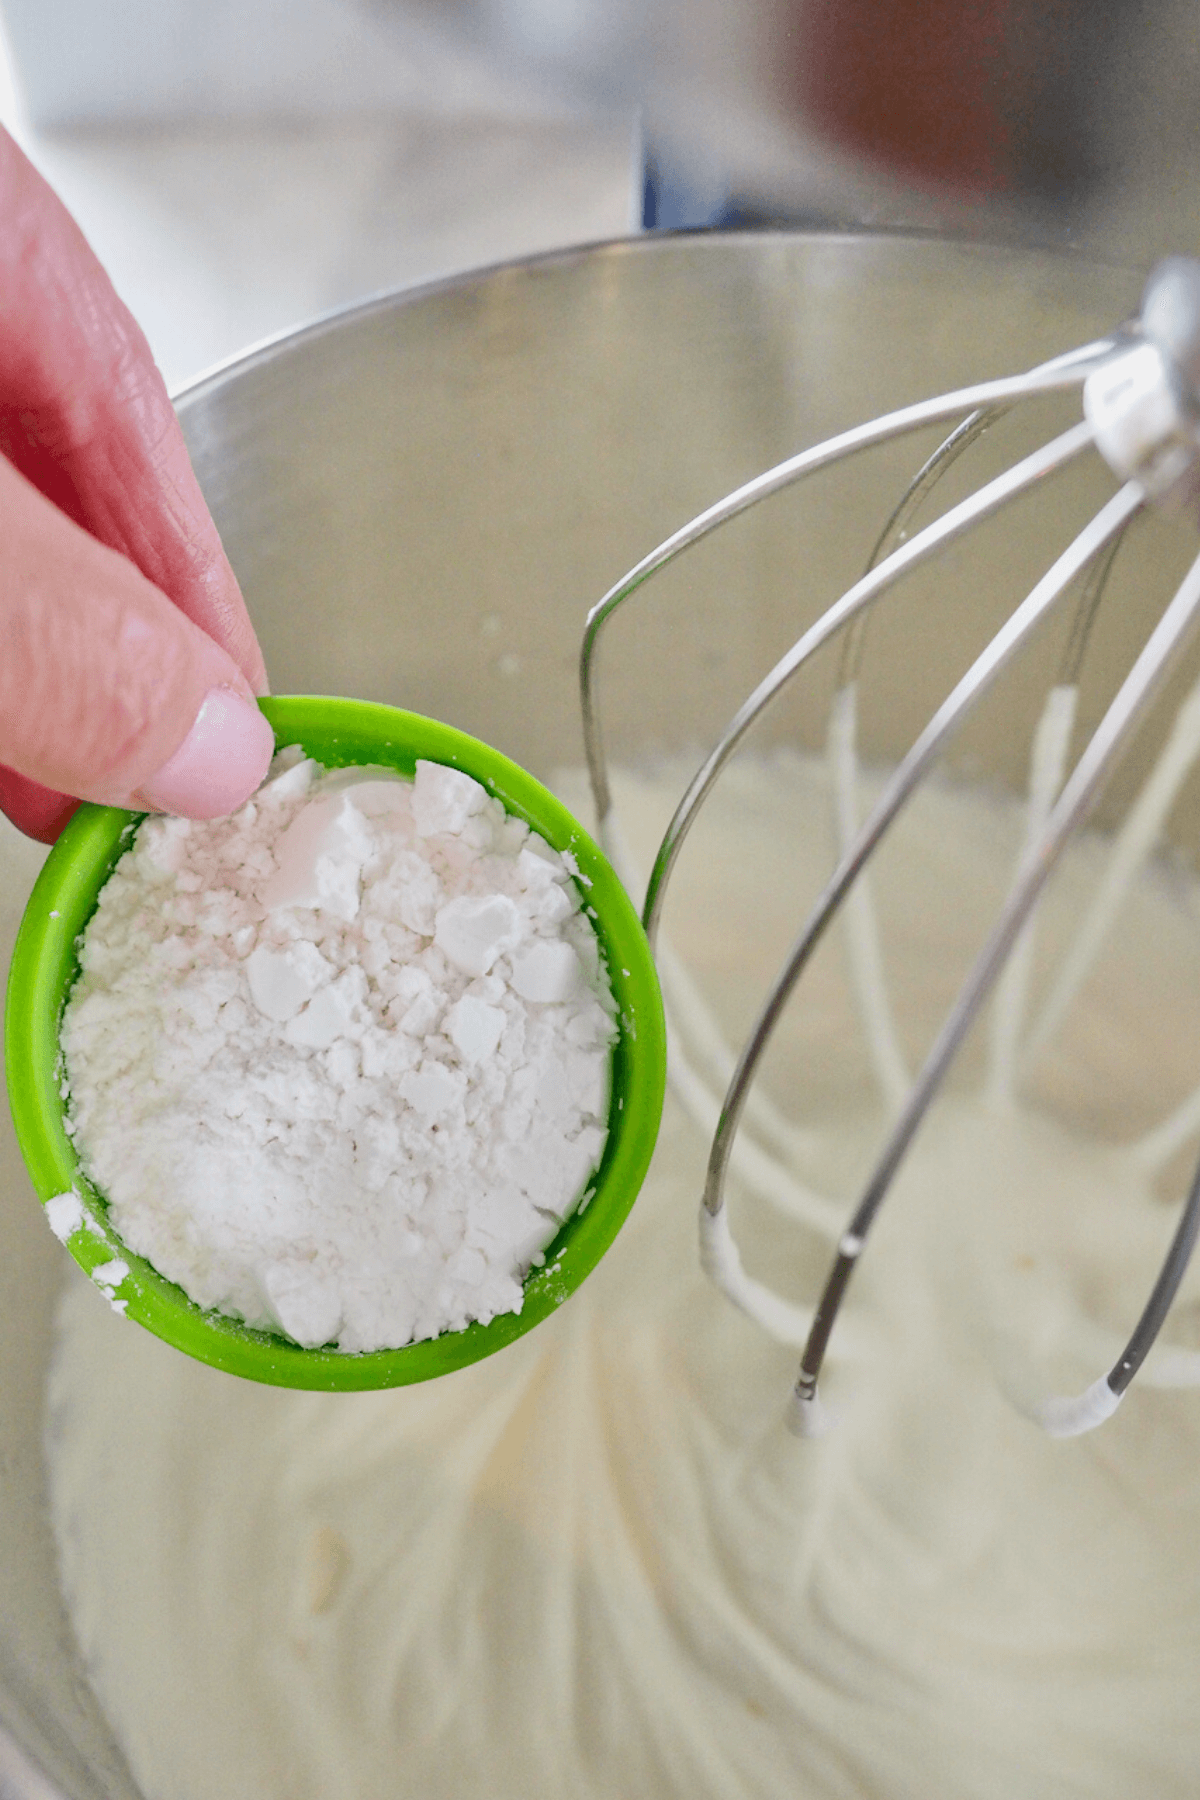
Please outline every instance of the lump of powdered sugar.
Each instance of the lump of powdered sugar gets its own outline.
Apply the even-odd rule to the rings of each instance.
[[[584,1193],[605,1144],[615,1008],[601,958],[567,861],[462,772],[422,761],[412,783],[371,770],[335,771],[285,754],[260,792],[234,817],[209,823],[150,818],[108,880],[81,944],[80,971],[61,1024],[70,1128],[86,1172],[105,1196],[120,1238],[204,1306],[284,1333],[305,1346],[334,1344],[347,1353],[398,1346],[521,1308],[523,1277]]]

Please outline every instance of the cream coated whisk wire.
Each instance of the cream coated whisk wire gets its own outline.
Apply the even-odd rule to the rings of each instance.
[[[830,1336],[879,1209],[957,1053],[997,983],[1002,991],[993,1017],[993,1099],[1003,1100],[1014,1076],[1034,911],[1051,874],[1200,620],[1200,557],[1184,578],[1064,784],[1080,662],[1113,560],[1128,529],[1148,505],[1193,514],[1200,496],[1200,263],[1171,258],[1150,277],[1139,319],[1112,335],[1015,377],[983,383],[892,412],[791,457],[710,507],[659,545],[606,594],[588,615],[580,656],[581,705],[589,773],[601,836],[610,840],[615,826],[596,698],[597,648],[606,621],[645,581],[688,548],[763,499],[851,455],[931,424],[962,420],[920,469],[885,526],[862,577],[815,621],[746,699],[698,770],[667,827],[647,883],[642,922],[655,948],[667,887],[686,837],[726,763],[756,720],[820,649],[846,631],[829,741],[840,858],[777,976],[732,1070],[712,1137],[700,1218],[702,1263],[731,1299],[771,1328],[772,1308],[786,1308],[793,1342],[798,1310],[746,1277],[726,1220],[724,1186],[761,1060],[789,998],[835,914],[847,904],[851,964],[879,1080],[893,1120],[888,1140],[837,1247],[815,1314],[804,1316],[806,1337],[788,1421],[801,1436],[823,1429],[818,1382]],[[864,871],[881,841],[966,717],[1054,606],[1079,586],[1082,595],[1035,749],[1028,839],[1009,896],[913,1084],[873,971],[880,953]],[[1123,484],[1057,558],[951,691],[887,781],[864,824],[854,822],[855,688],[867,611],[902,576],[976,524],[1075,461],[1094,445]],[[1073,387],[1082,387],[1085,418],[909,538],[906,529],[926,496],[952,462],[1018,400]],[[1154,1343],[1186,1270],[1200,1227],[1199,1168],[1149,1299],[1123,1351],[1108,1373],[1077,1396],[1055,1396],[1033,1410],[1051,1435],[1074,1435],[1110,1417]],[[1196,689],[1197,728],[1178,746],[1143,809],[1161,824],[1171,796],[1200,753],[1200,688]],[[1154,841],[1130,816],[1125,882]],[[1160,1129],[1182,1142],[1200,1110],[1198,1095]],[[1108,922],[1099,915],[1077,959],[1076,985]],[[675,1052],[684,1089],[696,1081],[680,1045]],[[1042,1018],[1033,1030],[1035,1049],[1052,1029]]]

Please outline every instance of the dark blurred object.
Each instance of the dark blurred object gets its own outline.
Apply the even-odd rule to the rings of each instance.
[[[901,227],[1073,248],[1138,265],[1200,248],[1200,37],[1196,0],[101,0],[0,0],[30,121],[41,130],[189,117],[250,119],[423,112],[639,120],[647,155],[646,223],[681,226],[739,222]]]
[[[1116,173],[1121,154],[1112,129],[1121,123],[1121,88],[1135,65],[1154,9],[1128,0],[807,0],[794,41],[794,91],[800,111],[817,129],[895,173],[975,200],[1000,195],[1056,208],[1070,206]]]
[[[1193,0],[640,0],[358,0],[381,17],[435,11],[446,26],[487,45],[508,65],[589,103],[638,105],[648,148],[644,222],[658,226],[763,223],[890,226],[1077,248],[1139,264],[1200,246],[1200,32]]]

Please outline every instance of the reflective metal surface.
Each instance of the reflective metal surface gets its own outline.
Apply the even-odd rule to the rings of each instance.
[[[1075,261],[910,239],[769,234],[624,242],[500,269],[421,293],[384,298],[263,349],[195,386],[178,403],[198,470],[259,627],[276,687],[382,698],[438,716],[489,740],[540,774],[583,759],[574,673],[585,612],[629,566],[704,506],[810,442],[931,393],[1011,372],[1101,335],[1137,305],[1139,276]],[[634,598],[605,641],[599,680],[607,744],[617,761],[710,742],[802,627],[857,575],[904,485],[932,444],[883,451],[798,493],[778,495],[658,577],[644,607]],[[5,1120],[0,1156],[0,1719],[69,1800],[129,1800],[135,1794],[77,1666],[57,1592],[42,1469],[42,1396],[54,1298],[66,1260],[36,1212]],[[1011,523],[984,525],[966,563],[953,550],[934,577],[911,576],[875,621],[861,679],[866,754],[902,753],[1013,602],[1052,563],[1064,540],[1057,493]],[[1094,721],[1193,551],[1192,533],[1150,522],[1118,566],[1092,641],[1081,712]],[[1052,629],[961,736],[956,766],[1017,787],[1040,694],[1063,649]],[[777,740],[820,741],[837,653],[805,672],[765,729]],[[1003,427],[963,458],[971,488],[1048,434],[1040,416],[1029,441]],[[5,837],[0,919],[5,954],[37,857]],[[0,1741],[2,1800],[46,1800],[46,1786]],[[1195,843],[1200,805],[1194,786],[1176,815],[1177,841]],[[1105,491],[1083,472],[1065,478],[1073,500],[1093,512]],[[1137,771],[1129,766],[1111,804],[1119,810]]]

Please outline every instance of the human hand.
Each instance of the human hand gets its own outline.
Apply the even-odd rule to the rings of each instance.
[[[240,806],[263,778],[273,749],[273,734],[254,702],[267,687],[263,660],[240,591],[191,468],[180,428],[146,341],[67,211],[6,133],[0,130],[0,808],[30,836],[53,842],[80,798],[199,817],[217,817]]]

